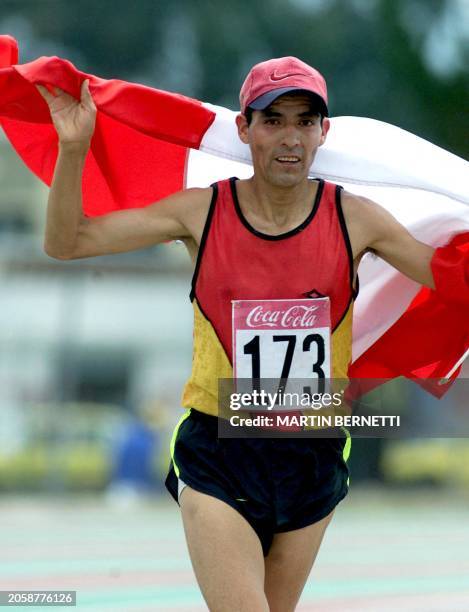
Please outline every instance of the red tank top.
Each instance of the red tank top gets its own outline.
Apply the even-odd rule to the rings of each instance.
[[[203,314],[211,323],[231,363],[232,355],[231,300],[290,299],[325,296],[330,297],[332,331],[339,325],[346,313],[355,294],[353,287],[353,258],[340,201],[341,187],[321,180],[310,212],[305,220],[297,227],[285,233],[275,236],[262,233],[253,228],[243,215],[237,198],[236,177],[213,184],[214,192],[202,238],[192,283],[191,300],[195,298]]]

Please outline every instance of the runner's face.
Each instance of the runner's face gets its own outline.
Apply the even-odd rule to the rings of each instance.
[[[310,98],[306,95],[284,95],[275,100],[265,111],[254,111],[250,127],[242,121],[243,116],[239,116],[238,127],[241,140],[250,145],[255,173],[261,176],[269,183],[275,186],[284,187],[294,186],[305,180],[318,148],[325,140],[329,125],[329,120],[325,118],[321,127],[320,116],[312,112]]]

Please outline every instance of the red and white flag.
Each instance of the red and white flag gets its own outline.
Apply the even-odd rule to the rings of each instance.
[[[366,255],[359,268],[360,292],[354,312],[352,376],[363,378],[392,378],[400,375],[425,379],[457,376],[459,369],[452,370],[469,349],[469,163],[462,159],[412,134],[389,124],[361,117],[333,117],[326,144],[319,149],[309,175],[342,184],[348,190],[374,199],[390,211],[417,239],[439,248],[431,263],[438,291],[426,289],[402,275],[382,260]],[[145,206],[185,187],[204,186],[233,175],[243,179],[252,175],[250,149],[238,139],[234,111],[172,93],[118,80],[105,80],[78,70],[68,61],[55,57],[43,57],[26,64],[18,65],[14,39],[0,36],[0,123],[10,142],[29,169],[47,184],[51,183],[57,155],[57,139],[47,105],[33,85],[58,86],[78,99],[82,81],[89,77],[91,93],[98,110],[95,132],[84,170],[83,191],[84,213],[89,216],[100,215],[119,209]]]

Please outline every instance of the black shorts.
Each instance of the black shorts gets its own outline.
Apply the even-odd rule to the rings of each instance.
[[[171,462],[165,485],[178,504],[178,489],[182,482],[196,490],[213,496],[229,504],[247,520],[259,537],[265,557],[268,553],[274,534],[298,529],[316,522],[328,515],[347,494],[349,473],[346,463],[350,442],[346,446],[347,436],[335,438],[218,438],[217,417],[192,409],[185,414],[176,427],[171,444]]]

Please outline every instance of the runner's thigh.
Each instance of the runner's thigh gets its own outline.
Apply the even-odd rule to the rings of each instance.
[[[260,540],[248,522],[233,508],[226,503],[212,496],[196,491],[187,485],[180,494],[180,502],[182,517],[189,551],[195,574],[203,595],[210,610],[214,612],[270,612],[264,592],[264,559]]]
[[[297,604],[316,557],[326,529],[333,515],[333,510],[329,515],[317,522],[301,529],[275,534],[269,553],[265,560],[265,591],[270,607],[270,612],[293,612]]]

